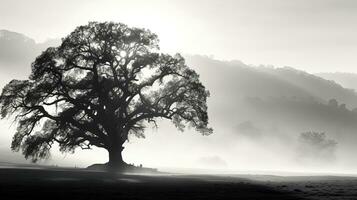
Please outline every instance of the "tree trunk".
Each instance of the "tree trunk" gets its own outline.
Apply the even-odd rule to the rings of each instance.
[[[126,164],[123,160],[122,157],[122,152],[124,148],[122,145],[117,145],[119,146],[112,146],[109,150],[108,148],[109,157],[109,161],[107,164],[108,167],[110,171],[112,171],[119,170],[124,168]]]
[[[121,136],[123,133],[124,132],[119,132],[113,128],[111,133],[110,131],[109,134],[109,145],[107,149],[109,156],[109,160],[107,164],[107,169],[110,171],[114,172],[118,171],[122,171],[127,165],[123,160],[122,156],[122,152],[124,149],[123,145],[125,142]]]

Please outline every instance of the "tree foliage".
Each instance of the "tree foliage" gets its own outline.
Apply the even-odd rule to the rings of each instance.
[[[78,147],[85,149],[95,146],[110,150],[122,145],[128,138],[130,134],[140,137],[144,137],[144,131],[146,126],[151,123],[156,124],[158,118],[171,120],[178,129],[183,131],[186,126],[194,127],[198,131],[206,135],[212,133],[212,129],[208,127],[208,118],[206,101],[209,93],[199,79],[199,75],[187,66],[183,57],[178,54],[174,56],[159,53],[158,39],[156,35],[147,30],[138,28],[132,28],[120,23],[105,22],[103,23],[91,22],[86,25],[77,27],[72,33],[63,39],[61,46],[48,48],[32,63],[32,72],[28,80],[13,80],[5,86],[0,97],[1,114],[2,118],[13,115],[18,123],[17,129],[12,142],[12,150],[17,151],[21,149],[26,158],[30,158],[34,161],[48,157],[52,145],[57,142],[62,152],[73,152]]]

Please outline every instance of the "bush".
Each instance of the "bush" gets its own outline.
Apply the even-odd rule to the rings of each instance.
[[[319,133],[319,132],[308,131],[310,132],[305,132],[301,133],[299,138],[298,145],[298,151],[300,159],[307,161],[330,161],[335,159],[335,152],[337,144],[337,142],[331,139],[328,139],[325,133],[323,132]]]

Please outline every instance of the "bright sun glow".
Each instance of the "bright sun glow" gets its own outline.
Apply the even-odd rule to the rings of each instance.
[[[127,55],[128,54],[124,51],[121,51],[120,53],[120,57],[126,57]]]

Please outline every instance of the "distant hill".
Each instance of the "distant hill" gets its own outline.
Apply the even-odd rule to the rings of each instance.
[[[234,98],[241,96],[258,97],[262,98],[277,97],[289,97],[302,100],[310,99],[322,103],[326,103],[331,99],[335,99],[339,102],[346,104],[348,108],[353,108],[357,107],[357,94],[354,90],[345,88],[333,81],[327,80],[315,75],[289,67],[278,68],[262,66],[256,67],[249,66],[239,61],[233,61],[227,62],[215,60],[204,56],[186,56],[188,64],[198,70],[207,87],[215,91],[214,93],[218,95],[228,95]]]
[[[353,90],[357,91],[357,74],[351,73],[336,72],[334,73],[317,73],[316,75],[321,77],[327,80],[331,80],[341,85],[346,88],[355,89]]]
[[[60,40],[56,39],[51,40],[41,43],[37,43],[32,39],[22,34],[6,30],[0,30],[0,85],[1,87],[12,79],[22,79],[27,78],[30,72],[31,68],[31,64],[39,54],[47,48],[51,46],[56,46],[60,44]]]
[[[22,34],[6,30],[0,30],[0,66],[1,72],[14,73],[14,72],[23,74],[24,73],[28,73],[30,69],[30,65],[39,54],[44,50],[50,46],[52,46],[60,44],[60,40],[55,39],[53,40],[49,40],[43,43],[37,43],[32,39]]]
[[[313,130],[326,132],[330,135],[337,136],[341,134],[348,135],[355,135],[354,133],[357,128],[357,113],[351,110],[357,106],[357,95],[353,90],[347,89],[336,83],[308,73],[288,67],[281,68],[267,67],[263,66],[257,67],[248,66],[241,62],[237,61],[219,61],[203,56],[186,56],[188,64],[197,70],[206,86],[210,90],[211,94],[209,101],[209,110],[212,121],[224,126],[234,128],[245,122],[252,122],[256,127],[252,134],[256,134],[257,130],[271,132],[273,129],[280,134],[292,134],[296,136],[301,132],[307,130]],[[329,99],[336,99],[339,105],[328,105]]]
[[[275,70],[271,69],[270,71],[275,74],[280,78],[287,81],[292,84],[293,84],[318,97],[327,101],[331,99],[335,99],[341,102],[346,104],[348,108],[353,108],[357,107],[357,103],[356,101],[357,97],[357,93],[353,90],[345,88],[339,84],[333,81],[327,80],[318,76],[299,70],[289,67],[285,67],[283,68],[276,68]]]
[[[0,30],[0,60],[4,62],[27,62],[35,56],[38,51],[37,46],[34,40],[25,36],[25,35],[18,33],[5,30]]]

